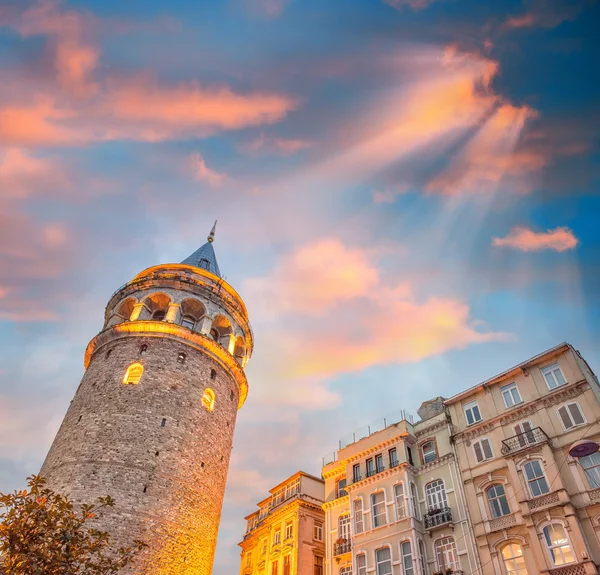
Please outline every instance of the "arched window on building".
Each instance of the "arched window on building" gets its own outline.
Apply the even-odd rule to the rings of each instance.
[[[501,552],[505,570],[508,575],[528,575],[522,548],[518,543],[511,543],[502,548]]]
[[[215,395],[214,391],[210,388],[206,388],[203,395],[202,400],[202,405],[207,411],[211,412],[214,410],[215,402]]]
[[[398,521],[406,517],[405,502],[403,483],[399,483],[394,486],[394,496],[396,511],[396,515]]]
[[[391,555],[389,546],[375,550],[376,570],[376,575],[392,575]]]
[[[339,575],[352,575],[352,566],[344,566],[340,568]]]
[[[346,541],[350,541],[350,521],[351,523],[350,515],[346,513],[347,514],[340,515],[338,521],[338,538]]]
[[[575,562],[575,556],[565,529],[561,523],[551,523],[542,529],[545,543],[552,562],[553,566],[559,566]]]
[[[455,541],[453,537],[449,536],[437,540],[434,545],[434,548],[438,571],[441,570],[450,568],[455,570],[459,568],[459,564]]]
[[[132,384],[136,385],[140,382],[144,369],[143,365],[139,363],[134,363],[129,366],[126,371],[122,381],[123,384]]]
[[[425,489],[428,508],[429,511],[447,508],[448,504],[443,480],[437,479],[427,484]]]
[[[412,552],[412,547],[410,541],[404,541],[400,543],[401,562],[403,569],[402,571],[403,575],[414,575],[413,557]]]
[[[366,556],[365,552],[360,554],[356,555],[357,575],[366,575],[367,573]]]
[[[486,491],[486,493],[492,517],[497,518],[509,514],[510,511],[504,488],[504,486],[500,484],[496,484],[489,487]]]

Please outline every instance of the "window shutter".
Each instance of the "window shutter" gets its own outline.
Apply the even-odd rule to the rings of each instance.
[[[563,424],[565,428],[565,429],[569,429],[574,426],[573,425],[570,417],[566,407],[564,406],[560,408],[559,408],[558,412]]]
[[[474,451],[476,456],[477,462],[481,462],[483,460],[483,456],[480,442],[475,442],[474,445]]]
[[[584,419],[579,406],[577,403],[572,403],[567,406],[573,421],[577,425],[584,424]]]
[[[486,459],[491,458],[493,456],[490,443],[488,439],[482,439],[481,442],[483,450],[484,455]]]

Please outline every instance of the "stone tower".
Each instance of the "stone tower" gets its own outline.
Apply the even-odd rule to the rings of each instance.
[[[120,546],[139,538],[149,545],[131,569],[135,575],[207,575],[211,574],[237,412],[244,402],[248,387],[243,368],[252,351],[253,339],[245,306],[239,295],[221,276],[212,244],[214,237],[214,226],[207,243],[180,264],[163,264],[146,269],[114,293],[106,308],[104,328],[87,346],[84,363],[86,371],[41,470],[51,487],[78,502],[92,502],[97,496],[111,495],[117,504],[99,519],[101,529],[109,530]]]

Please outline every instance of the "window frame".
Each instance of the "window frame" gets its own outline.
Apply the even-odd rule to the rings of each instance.
[[[525,556],[523,548],[519,542],[513,541],[508,543],[499,549],[499,555],[501,556],[503,565],[505,572],[517,575],[525,575],[525,573],[521,573],[522,570],[517,567],[517,571],[511,568],[510,571],[507,565],[507,561],[515,561],[519,556],[514,554],[513,546],[517,546],[521,551],[520,557],[522,557],[525,564],[525,572],[527,572],[527,565],[525,561]],[[508,548],[511,548],[511,557],[506,558],[503,551]]]
[[[550,521],[543,526],[541,530],[542,538],[544,542],[547,554],[553,567],[561,567],[564,565],[569,565],[577,563],[577,555],[570,539],[568,531],[564,525],[564,524],[558,521]],[[554,528],[557,526],[563,530],[567,544],[565,545],[547,543],[550,536],[545,534],[548,528]],[[553,550],[556,549],[560,550],[560,553],[564,560],[564,553],[563,548],[568,546],[573,557],[573,561],[557,563]]]
[[[427,464],[434,461],[438,458],[436,441],[433,439],[424,442],[420,447],[420,451],[423,463],[423,464]],[[425,450],[425,446],[430,445],[432,446],[432,451],[428,451],[426,456]],[[427,459],[427,456],[433,454],[433,458]]]
[[[492,520],[495,519],[506,516],[511,514],[510,508],[504,485],[501,483],[495,483],[485,488],[485,493]],[[499,511],[503,511],[502,497],[506,506],[506,513],[496,514],[495,508],[496,503]],[[498,495],[496,492],[498,488],[502,488],[502,494]],[[493,496],[489,496],[492,490],[494,490]]]
[[[197,322],[197,320],[192,316],[188,314],[189,315],[186,315],[182,316],[181,323],[182,327],[185,327],[193,331]],[[187,322],[187,324],[191,323],[191,327],[190,325],[186,325]]]
[[[387,502],[385,497],[385,493],[383,490],[379,490],[371,493],[371,507],[372,527],[373,529],[387,525]],[[377,506],[381,505],[383,509],[383,513],[376,514],[376,504]],[[380,502],[376,502],[375,499],[380,494],[384,499]],[[383,517],[383,522],[379,523],[376,518]]]
[[[313,575],[323,575],[324,571],[324,559],[322,556],[314,554],[313,559]]]
[[[577,401],[573,401],[564,404],[559,407],[556,412],[563,427],[564,431],[569,431],[575,428],[586,424],[587,420],[583,411],[580,405]],[[576,423],[574,419],[570,407],[575,405],[583,421],[580,423]],[[566,427],[564,420],[560,412],[561,409],[565,409],[565,413],[569,418],[572,424],[570,427]]]
[[[428,575],[428,569],[426,549],[423,539],[419,538],[417,541],[417,548],[419,564],[421,571],[423,575]]]
[[[471,426],[482,421],[483,419],[481,414],[481,410],[476,399],[463,405],[463,410],[467,426]],[[469,422],[468,412],[472,412],[473,417],[473,421]],[[473,408],[477,409],[478,418],[475,418]]]
[[[451,565],[446,565],[446,559],[448,554],[445,551],[447,546],[445,545],[442,551],[444,559],[444,567],[446,568],[450,567],[450,568],[455,570],[460,568],[460,559],[458,555],[458,552],[455,538],[451,535],[444,535],[440,537],[433,542],[433,547],[436,565],[438,570],[442,569],[439,559],[440,554],[438,550],[440,546],[440,542],[447,540],[451,540],[453,547],[453,559],[454,560],[450,561]]]
[[[596,453],[580,458],[579,461],[582,470],[591,489],[596,489],[600,488],[600,453],[596,451]],[[595,456],[598,460],[597,463],[588,467],[585,466],[587,458],[594,458]],[[589,470],[593,470],[592,473],[588,473]]]
[[[278,558],[275,558],[272,562],[271,574],[274,575],[278,575],[278,570],[279,572],[278,566],[278,562],[279,564]]]
[[[286,554],[288,555],[284,555],[283,562],[283,575],[289,575],[291,570],[291,554]]]
[[[557,360],[551,364],[541,367],[540,370],[545,381],[549,391],[553,391],[553,390],[568,384],[568,382]],[[558,383],[558,380],[554,374],[557,368],[563,380],[563,383]],[[554,381],[558,384],[550,386],[547,375],[551,375]]]
[[[384,454],[380,453],[375,455],[375,472],[376,474],[380,473],[385,469],[383,455]]]
[[[384,546],[374,550],[375,558],[375,575],[392,575],[393,571],[392,566],[392,555],[390,546]],[[388,554],[388,558],[380,562],[378,555],[380,551],[387,551]],[[389,570],[384,573],[380,573],[380,565],[385,563],[389,563]]]
[[[355,483],[361,480],[361,472],[360,463],[353,465],[353,476],[352,474],[353,479],[353,483]]]
[[[445,484],[444,480],[440,478],[436,478],[425,485],[424,490],[427,507],[427,512],[438,509],[449,508],[447,494],[445,490]],[[434,485],[436,484],[434,490],[430,491],[429,487]],[[434,500],[434,505],[430,505],[432,500]],[[437,502],[438,497],[440,499],[439,503],[440,507]],[[441,489],[436,489],[440,485],[441,483]]]
[[[399,482],[393,485],[394,503],[396,514],[396,520],[399,521],[406,518],[406,504],[405,497],[404,486],[403,482]]]
[[[356,558],[357,574],[355,575],[367,575],[367,557],[365,552],[356,554]],[[364,562],[363,566],[359,563],[361,563],[361,558]]]
[[[351,537],[351,517],[350,513],[343,513],[338,516],[338,539],[343,539],[346,541],[350,541]]]
[[[372,458],[367,458],[365,462],[366,470],[366,477],[370,477],[374,475],[375,473],[374,459],[371,457]]]
[[[520,404],[523,403],[523,400],[516,382],[511,382],[511,383],[504,385],[500,387],[500,391],[506,408],[508,409]],[[507,392],[513,403],[509,405],[507,401]],[[516,392],[517,398],[518,396],[518,401],[515,401],[513,395],[512,391]]]
[[[535,498],[550,493],[550,485],[548,481],[542,461],[539,459],[532,459],[523,463],[521,467],[522,472],[524,476],[527,487],[531,498]],[[533,466],[534,462],[538,464],[541,472],[541,476],[537,476],[532,479],[529,478],[527,474],[526,469],[529,465]],[[539,482],[542,480],[545,482],[546,490],[538,494],[534,494],[531,485],[535,482]]]
[[[293,539],[293,521],[287,521],[285,524],[285,540]]]
[[[476,463],[478,464],[494,459],[495,456],[491,441],[488,437],[481,437],[476,440],[472,442],[472,447],[475,458]],[[489,446],[490,456],[486,457],[485,451],[483,447],[483,441],[487,442],[488,448]],[[483,458],[480,461],[477,456],[477,452],[475,446],[479,445],[481,453]]]
[[[364,533],[365,529],[364,503],[362,497],[356,497],[353,501],[353,509],[352,509],[354,517],[354,533],[359,534]],[[357,504],[360,504],[360,509],[357,509]],[[360,516],[360,522],[358,519]],[[360,528],[358,527],[360,523]]]
[[[416,486],[414,482],[410,482],[409,489],[410,491],[411,509],[413,515],[417,520],[421,520],[420,510],[418,498],[418,492]]]
[[[398,464],[397,448],[395,447],[394,447],[388,450],[389,467],[392,468],[396,467]]]
[[[413,552],[412,543],[410,539],[405,539],[399,542],[400,562],[402,569],[402,575],[415,575],[415,571],[413,561]],[[408,545],[409,551],[408,555],[405,554],[405,545]],[[410,562],[408,569],[407,570],[406,561],[408,557]]]
[[[313,528],[313,540],[321,542],[323,541],[323,523],[321,522],[314,521]]]
[[[273,539],[273,545],[279,545],[281,542],[281,529],[279,526],[278,528],[274,530]]]

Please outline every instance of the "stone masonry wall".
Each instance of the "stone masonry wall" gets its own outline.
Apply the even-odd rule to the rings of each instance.
[[[98,519],[99,526],[112,534],[118,545],[129,545],[134,538],[143,540],[150,545],[133,567],[134,575],[207,575],[211,573],[238,406],[238,389],[231,375],[208,355],[168,336],[158,337],[130,335],[97,348],[40,472],[48,478],[50,486],[79,502],[92,502],[99,496],[110,495],[116,500],[116,506]],[[123,385],[122,380],[128,366],[136,361],[145,365],[139,385]],[[202,407],[203,392],[209,386],[216,394],[215,410],[211,413]],[[180,353],[186,354],[184,363],[177,361]],[[142,344],[149,346],[144,354],[140,352]],[[211,369],[217,373],[211,378]]]

